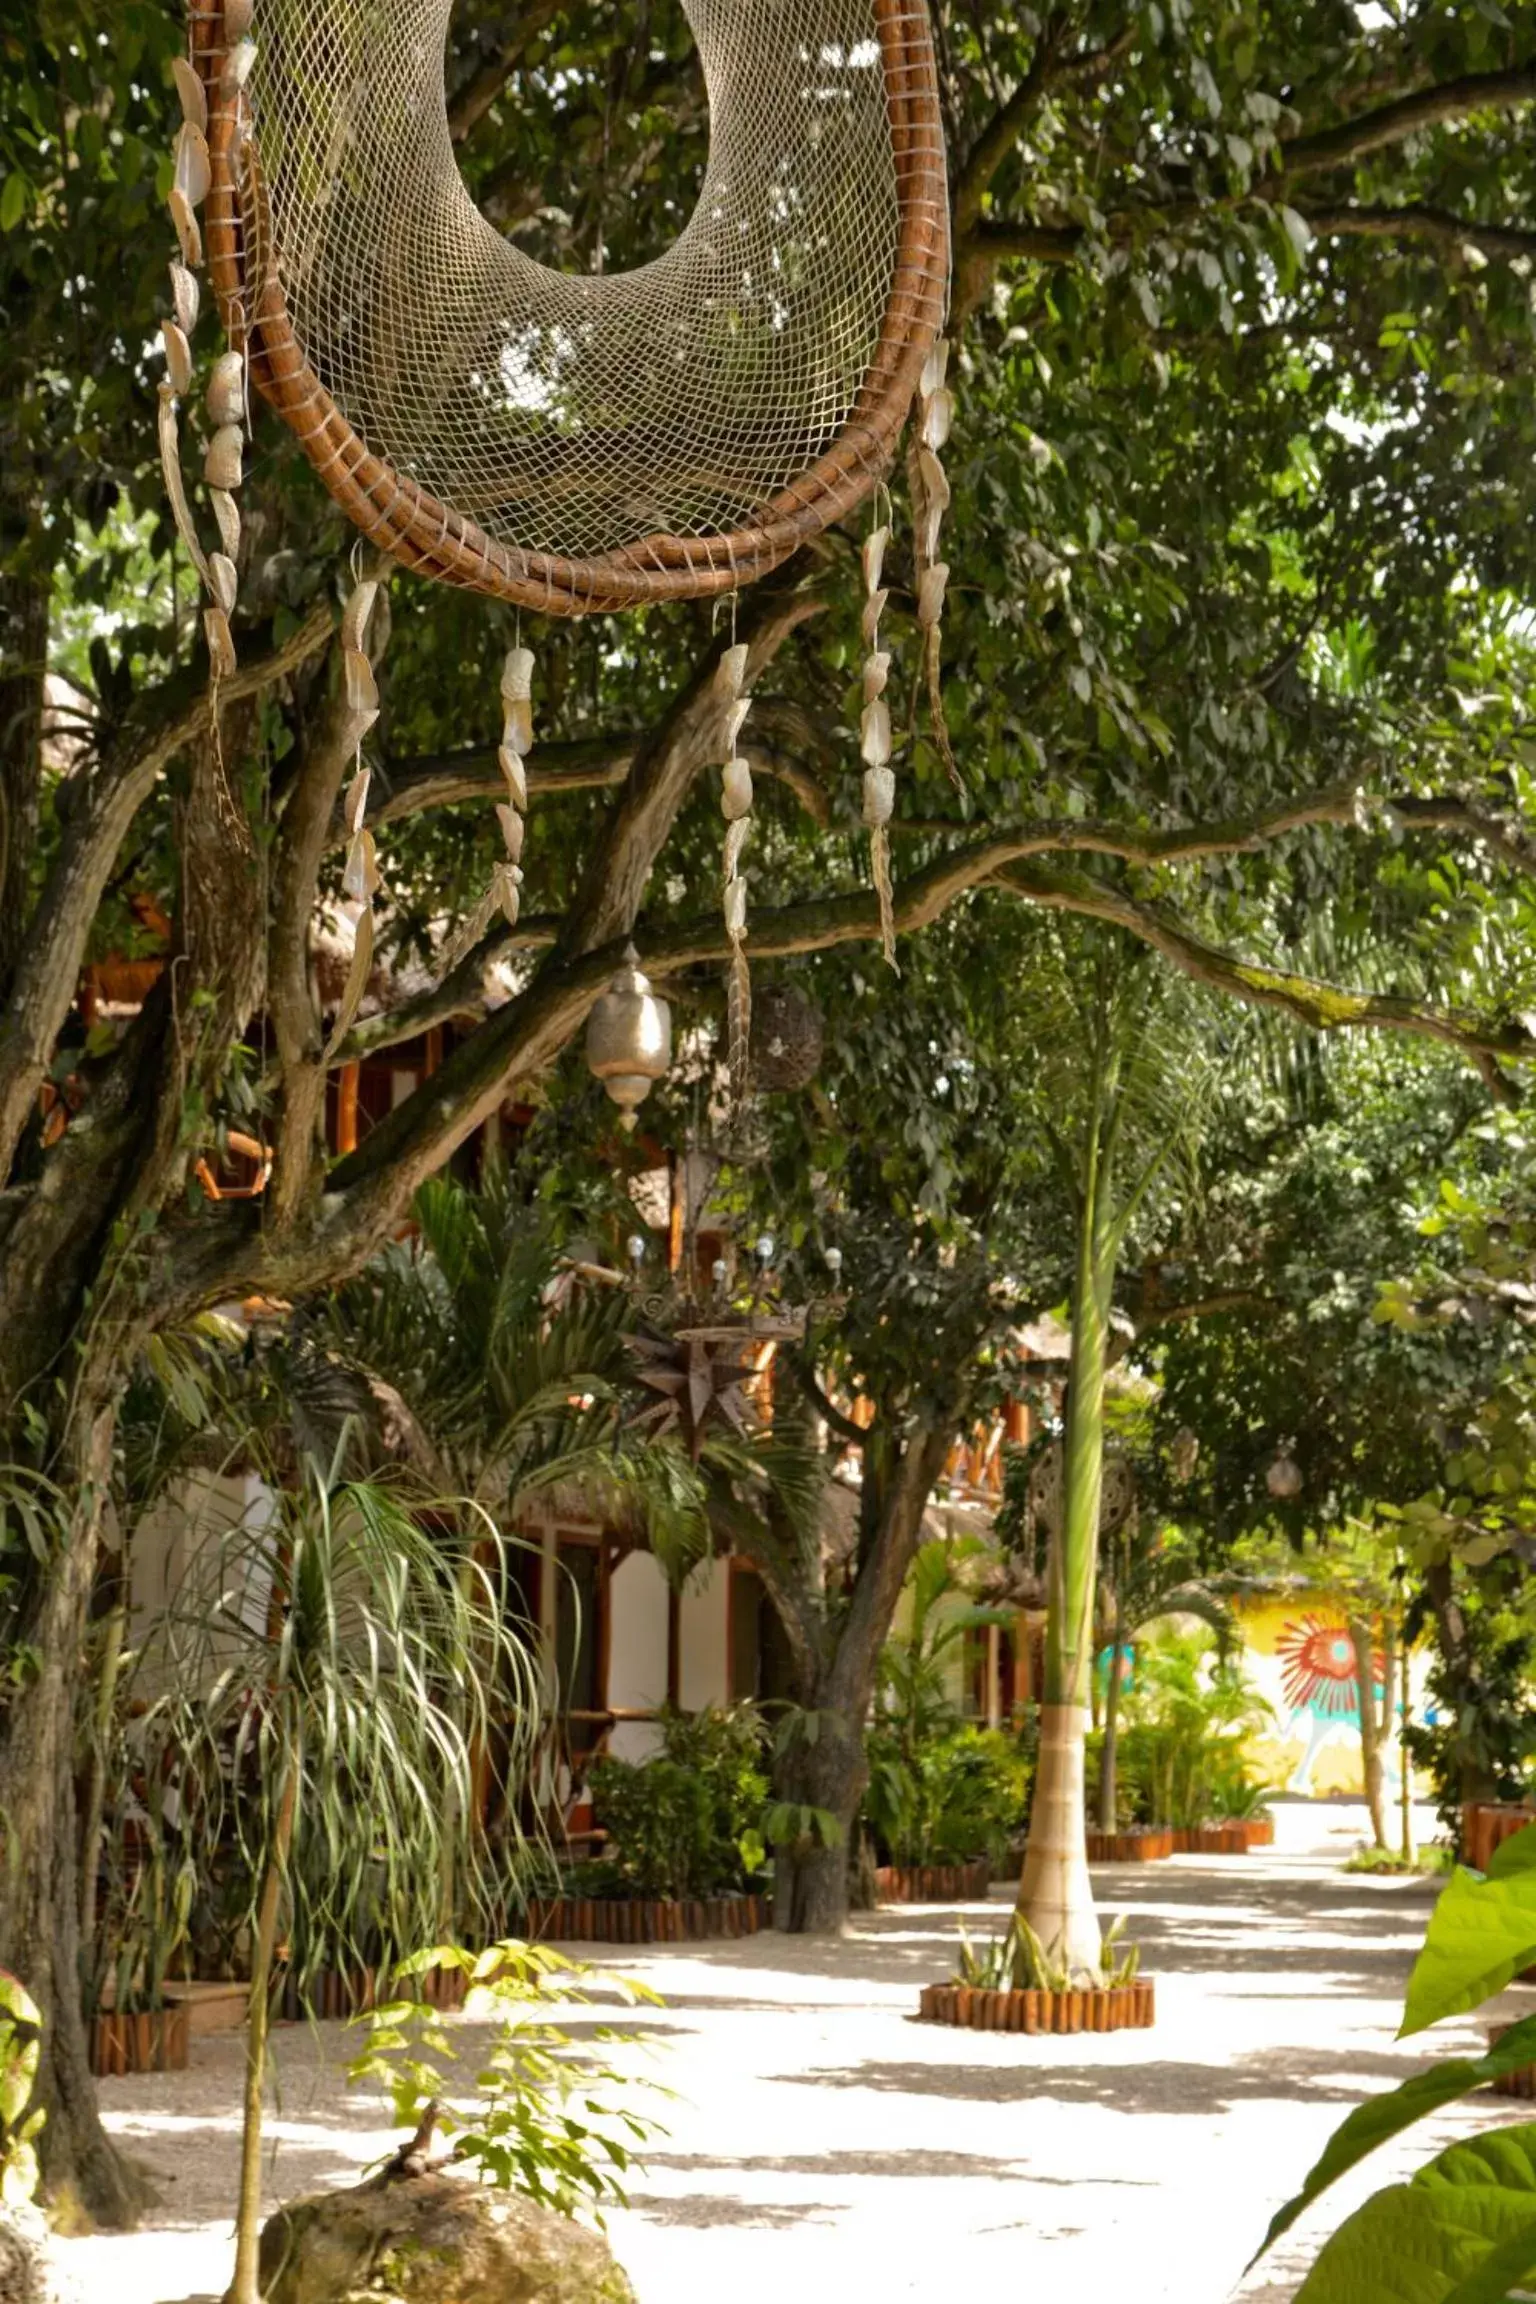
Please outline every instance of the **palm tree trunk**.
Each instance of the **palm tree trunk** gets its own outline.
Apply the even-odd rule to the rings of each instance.
[[[1118,1790],[1117,1782],[1118,1736],[1121,1702],[1121,1657],[1123,1626],[1117,1606],[1112,1622],[1104,1716],[1104,1730],[1099,1783],[1099,1828],[1107,1833],[1115,1832],[1117,1820]]]
[[[1364,1789],[1374,1847],[1386,1846],[1386,1825],[1383,1792],[1383,1770],[1381,1738],[1375,1686],[1373,1625],[1368,1618],[1351,1617],[1348,1626],[1354,1652],[1359,1711]]]
[[[1408,1744],[1411,1706],[1411,1646],[1404,1626],[1399,1647],[1400,1694],[1399,1745],[1401,1778],[1400,1787],[1401,1836],[1400,1853],[1406,1863],[1414,1861],[1416,1853],[1413,1824],[1412,1762]]]
[[[258,2271],[261,2212],[262,2125],[266,2054],[270,2015],[270,1982],[276,1943],[282,1885],[291,1848],[299,1779],[297,1755],[290,1753],[264,1873],[255,1934],[248,2004],[241,2159],[236,2231],[236,2265],[226,2304],[261,2304]]]
[[[1036,1786],[1017,1908],[1048,1954],[1079,1978],[1098,1978],[1102,1946],[1086,1855],[1085,1769],[1103,1459],[1103,1409],[1107,1359],[1109,1298],[1115,1266],[1115,1241],[1102,1209],[1101,1125],[1097,1118],[1091,1131],[1082,1199],[1075,1284],[1060,1519],[1050,1550],[1044,1689]]]

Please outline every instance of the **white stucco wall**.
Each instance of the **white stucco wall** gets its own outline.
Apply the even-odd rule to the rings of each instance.
[[[255,1475],[194,1473],[172,1485],[134,1531],[130,1549],[130,1645],[144,1653],[139,1669],[138,1693],[147,1697],[157,1692],[163,1673],[157,1677],[155,1623],[173,1605],[185,1614],[190,1596],[185,1584],[196,1558],[209,1541],[242,1526],[258,1532],[268,1525],[273,1513],[273,1492]],[[271,1571],[255,1546],[226,1572],[239,1575],[244,1584],[243,1609],[251,1630],[265,1628],[271,1588]],[[222,1658],[210,1641],[202,1660],[208,1679],[213,1679]],[[209,1573],[218,1574],[218,1562],[209,1558]]]
[[[607,1703],[613,1710],[659,1710],[665,1705],[668,1687],[668,1585],[661,1568],[651,1553],[636,1550],[624,1558],[613,1571],[610,1588],[611,1627]],[[650,1723],[619,1721],[611,1734],[609,1749],[615,1757],[633,1762],[647,1758],[659,1748],[659,1733]]]
[[[729,1570],[726,1562],[713,1559],[701,1564],[689,1578],[680,1595],[680,1653],[679,1708],[688,1712],[729,1703]]]

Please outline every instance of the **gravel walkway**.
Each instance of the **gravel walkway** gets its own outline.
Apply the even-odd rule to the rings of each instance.
[[[1349,2104],[1408,2075],[1424,2050],[1393,2042],[1403,1985],[1433,1893],[1426,1885],[1343,1876],[1338,1868],[1360,1830],[1357,1810],[1285,1807],[1275,1852],[1103,1870],[1098,1883],[1106,1913],[1124,1912],[1159,1988],[1159,2023],[1152,2033],[1047,2040],[953,2032],[911,2021],[918,1985],[947,1972],[959,1915],[953,1907],[880,1912],[833,1945],[768,1936],[709,1949],[598,1956],[664,1993],[665,2011],[646,2011],[637,2062],[674,2095],[658,2108],[668,2130],[610,2232],[645,2304],[843,2304],[848,2297],[939,2297],[994,2289],[1093,2304],[1134,2294],[1138,2304],[1287,2304],[1316,2246],[1347,2205],[1416,2164],[1420,2147],[1387,2152],[1245,2283],[1242,2270],[1274,2207],[1292,2190]],[[236,2169],[239,2041],[196,2042],[188,2074],[102,2084],[108,2126],[154,2170],[164,2201],[153,2227],[131,2237],[64,2243],[65,2270],[85,2304],[147,2304],[220,2292],[229,2274],[228,2216]],[[382,2107],[344,2089],[342,2026],[280,2032],[272,2199],[351,2179],[392,2142]],[[1436,2143],[1519,2112],[1487,2097],[1444,2114],[1428,2132]],[[1448,2026],[1446,2045],[1480,2043],[1479,2029]],[[964,1913],[973,1935],[989,1916],[973,1906]]]

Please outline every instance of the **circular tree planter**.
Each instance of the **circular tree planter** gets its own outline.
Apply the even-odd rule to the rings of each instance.
[[[884,1904],[912,1904],[986,1900],[991,1882],[991,1863],[982,1857],[967,1864],[947,1866],[877,1867],[875,1877],[877,1902]]]
[[[1161,1827],[1140,1827],[1111,1833],[1090,1829],[1086,1835],[1089,1863],[1144,1863],[1165,1860],[1174,1852],[1174,1836],[1169,1829]]]
[[[1240,1825],[1243,1834],[1246,1849],[1250,1851],[1257,1849],[1272,1847],[1275,1843],[1275,1822],[1272,1815],[1242,1819]]]
[[[315,2021],[350,2020],[393,1998],[414,1998],[439,2011],[450,2012],[463,2006],[469,1983],[462,1969],[436,1968],[396,1982],[390,1969],[318,1970],[301,1980],[288,1971],[274,1988],[273,2020],[288,2023]]]
[[[978,2030],[1035,2034],[1098,2033],[1151,2027],[1155,2021],[1155,1989],[1151,1979],[1138,1979],[1127,1985],[1063,1990],[985,1990],[957,1984],[930,1984],[920,1995],[919,2020]]]
[[[187,2068],[190,2031],[188,2009],[183,2005],[152,2012],[120,2014],[114,2011],[100,2013],[92,2020],[89,2039],[90,2069],[97,2077],[117,2077],[155,2072],[179,2071]]]
[[[769,1923],[767,1898],[741,1895],[696,1899],[643,1900],[562,1898],[532,1901],[527,1912],[527,1935],[546,1942],[594,1942],[624,1944],[675,1943],[755,1935]]]

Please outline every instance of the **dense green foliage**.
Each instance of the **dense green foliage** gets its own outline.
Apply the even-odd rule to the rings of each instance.
[[[707,1710],[694,1715],[669,1714],[662,1723],[660,1752],[638,1765],[607,1756],[594,1763],[589,1777],[596,1825],[608,1836],[601,1860],[582,1869],[578,1883],[582,1891],[653,1898],[708,1897],[749,1887],[765,1856],[763,1832],[770,1783],[764,1769],[766,1730],[751,1706],[738,1706],[729,1711]]]

